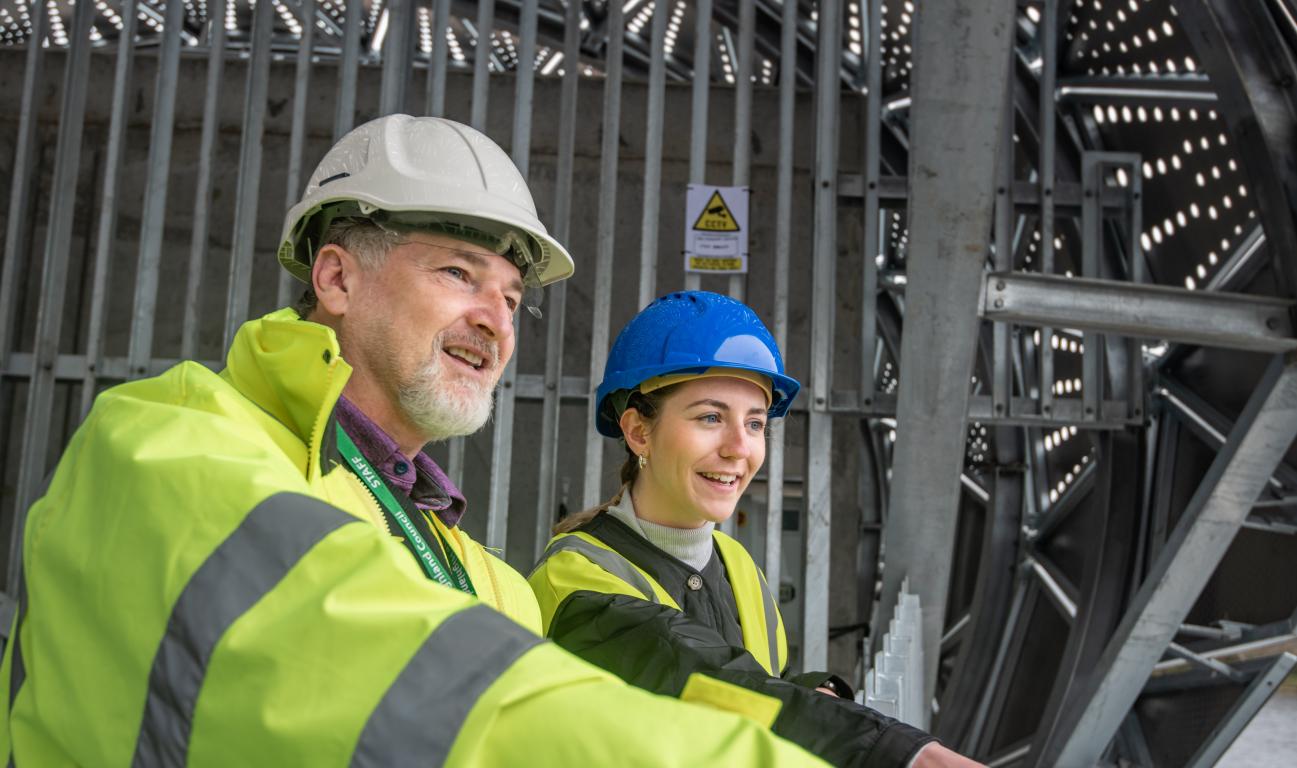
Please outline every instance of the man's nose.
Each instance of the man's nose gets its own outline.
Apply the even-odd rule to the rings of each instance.
[[[478,293],[469,320],[472,325],[493,340],[499,341],[512,336],[514,314],[510,308],[507,297],[501,289],[489,288]]]

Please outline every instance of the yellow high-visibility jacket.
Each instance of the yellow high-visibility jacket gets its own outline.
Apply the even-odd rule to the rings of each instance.
[[[544,630],[548,633],[561,604],[577,591],[621,594],[682,611],[681,603],[672,595],[703,595],[719,587],[732,594],[738,626],[726,629],[769,675],[779,677],[789,662],[784,622],[763,574],[741,543],[716,529],[712,534],[717,553],[723,584],[710,584],[701,572],[692,588],[684,582],[693,575],[686,568],[672,568],[671,558],[608,515],[600,515],[582,530],[557,535],[551,540],[529,580],[540,605]],[[652,572],[624,555],[633,547],[645,556],[640,559]],[[675,590],[668,590],[655,575],[677,585]]]
[[[185,362],[158,377],[129,383],[102,394],[62,457],[46,495],[31,508],[24,539],[20,604],[0,671],[0,750],[18,765],[684,765],[688,764],[813,765],[816,759],[745,720],[638,692],[544,641],[519,624],[536,626],[536,607],[519,575],[456,530],[443,531],[468,568],[483,601],[429,581],[405,547],[381,528],[377,509],[348,470],[333,465],[322,442],[332,425],[334,405],[350,372],[331,331],[284,310],[243,326],[221,375]]]
[[[712,532],[716,555],[701,571],[668,555],[611,514],[601,513],[571,531],[554,537],[528,579],[538,598],[546,635],[560,646],[646,690],[744,714],[835,765],[904,768],[934,737],[868,708],[814,691],[828,673],[782,678],[788,655],[782,619],[761,571],[741,544],[721,532]],[[614,504],[627,504],[625,492]]]

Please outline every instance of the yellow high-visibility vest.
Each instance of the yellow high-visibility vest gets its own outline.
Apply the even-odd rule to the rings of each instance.
[[[62,457],[48,491],[31,509],[23,545],[23,588],[0,673],[0,753],[19,765],[671,765],[823,765],[810,755],[742,718],[642,693],[542,640],[523,625],[538,626],[538,610],[522,577],[455,529],[444,531],[471,573],[482,600],[430,581],[401,543],[376,526],[376,511],[348,470],[325,465],[322,443],[349,371],[332,332],[284,310],[243,326],[221,374],[184,362],[160,376],[124,384],[102,394]]]

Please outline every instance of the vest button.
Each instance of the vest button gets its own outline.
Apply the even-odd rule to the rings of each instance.
[[[703,585],[703,580],[701,576],[697,574],[693,574],[688,577],[686,583],[689,589],[693,591],[698,591],[702,589]]]

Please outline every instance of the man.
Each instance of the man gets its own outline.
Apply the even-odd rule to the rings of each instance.
[[[524,181],[501,150],[478,132],[449,121],[394,115],[360,126],[329,151],[286,221],[280,262],[311,284],[300,314],[283,309],[241,327],[220,375],[191,362],[103,393],[61,458],[46,495],[32,507],[26,529],[19,607],[0,677],[8,692],[0,744],[16,764],[528,764],[817,764],[815,759],[748,719],[639,692],[537,638],[537,608],[524,580],[456,527],[465,501],[421,448],[428,441],[476,431],[489,413],[491,390],[513,351],[512,315],[544,284],[571,274],[571,259],[540,225]]]

